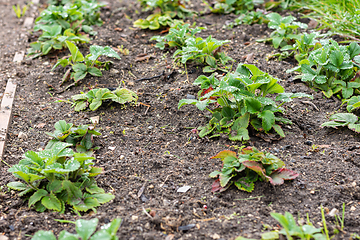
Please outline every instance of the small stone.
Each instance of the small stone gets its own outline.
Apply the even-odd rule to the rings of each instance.
[[[44,142],[40,142],[40,146],[44,147],[45,145],[45,143]]]
[[[138,216],[134,215],[131,217],[132,221],[138,221]]]
[[[108,149],[112,151],[115,150],[116,146],[109,146]]]
[[[313,144],[312,141],[308,140],[303,143],[306,145],[312,146],[311,145]]]
[[[154,126],[149,126],[148,129],[152,129],[153,127]]]
[[[154,185],[151,185],[147,188],[152,189],[154,188]]]
[[[220,236],[216,233],[211,237],[214,239],[220,239]]]
[[[354,187],[356,187],[357,183],[356,185],[356,181],[355,181],[350,184]]]
[[[184,193],[188,191],[191,187],[189,186],[184,186],[180,188],[177,190],[177,192],[182,193]]]
[[[124,155],[120,155],[120,160],[124,159],[126,157]]]
[[[151,227],[149,222],[147,222],[144,227],[146,228],[144,229],[150,229]]]
[[[115,74],[114,75],[119,73],[119,70],[115,69],[111,69],[110,72],[111,74]]]
[[[8,240],[9,238],[8,237],[4,235],[0,235],[0,240]]]
[[[129,81],[128,83],[127,81],[127,85],[132,86],[134,86],[134,82],[133,81]]]
[[[93,116],[95,117],[91,117],[90,119],[93,124],[98,124],[99,122],[99,116]]]
[[[350,211],[355,211],[356,209],[356,207],[355,206],[351,206]]]
[[[50,62],[46,61],[42,64],[45,65],[49,65],[49,63]]]
[[[311,194],[315,194],[315,191],[313,190],[310,191]]]
[[[187,94],[186,98],[189,99],[195,99],[197,98],[193,95],[189,94]]]
[[[339,211],[335,208],[333,208],[328,214],[328,215],[334,217],[332,216],[338,215]]]
[[[28,136],[23,132],[19,132],[18,137],[20,139],[24,139],[24,140],[28,138]]]

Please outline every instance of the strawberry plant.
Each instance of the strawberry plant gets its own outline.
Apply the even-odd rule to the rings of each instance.
[[[65,81],[69,78],[73,78],[76,82],[86,77],[88,73],[94,76],[102,76],[102,71],[98,68],[102,68],[108,70],[110,65],[111,61],[102,62],[98,60],[100,56],[114,57],[115,58],[120,59],[120,57],[112,48],[108,46],[104,47],[95,45],[90,46],[90,53],[84,57],[76,45],[71,42],[67,41],[66,40],[66,44],[71,53],[71,55],[61,59],[59,59],[57,63],[53,66],[52,70],[54,70],[57,66],[61,65],[62,67],[71,66],[71,68],[64,74],[63,81]],[[73,72],[70,71],[73,70]]]
[[[234,12],[236,14],[244,13],[248,11],[250,11],[254,9],[255,5],[259,5],[264,3],[264,1],[262,0],[216,0],[215,5],[211,6],[206,2],[205,2],[213,13],[226,14],[227,14]]]
[[[116,102],[120,104],[124,104],[130,102],[137,102],[138,96],[134,92],[128,89],[124,88],[119,88],[113,91],[106,88],[102,88],[100,89],[93,89],[88,92],[72,96],[72,98],[74,101],[73,106],[75,107],[75,111],[80,111],[86,109],[88,106],[93,112],[97,109],[102,105],[103,101],[110,100]]]
[[[226,66],[229,61],[233,61],[233,59],[225,54],[225,53],[220,51],[222,46],[231,41],[225,40],[223,41],[212,38],[212,36],[207,37],[209,38],[204,39],[200,37],[196,38],[192,37],[185,40],[185,46],[180,49],[176,50],[173,56],[175,59],[175,61],[179,61],[183,64],[185,64],[189,61],[193,61],[204,64],[208,65],[203,68],[203,72],[213,72],[219,70],[227,72],[230,67]]]
[[[309,34],[305,32],[302,36],[301,34],[299,39],[295,39],[295,43],[292,45],[286,45],[279,50],[284,51],[291,51],[289,55],[288,53],[287,56],[294,56],[295,59],[299,62],[300,62],[304,59],[308,58],[309,52],[321,48],[321,46],[320,42],[315,39],[319,37],[319,35],[317,32],[314,32]]]
[[[107,194],[103,189],[98,187],[94,177],[102,173],[104,169],[97,167],[92,167],[94,158],[85,153],[79,153],[75,152],[70,148],[73,144],[58,141],[49,148],[39,152],[28,151],[24,154],[24,158],[17,164],[8,169],[15,177],[23,181],[21,182],[11,182],[7,184],[8,188],[20,191],[19,196],[30,195],[28,199],[28,206],[33,207],[38,211],[52,210],[57,212],[64,213],[66,204],[70,206],[74,212],[78,213],[84,211],[93,210],[101,204],[108,202],[115,197],[111,194]]]
[[[358,133],[360,133],[360,122],[358,118],[355,114],[349,113],[336,113],[338,114],[334,114],[328,119],[331,120],[331,121],[323,123],[321,126],[324,127],[332,127],[336,129],[339,127],[346,127],[346,125],[349,129]]]
[[[101,135],[100,133],[95,130],[94,126],[84,125],[74,126],[74,125],[63,120],[61,120],[54,124],[55,131],[51,133],[47,132],[45,133],[54,139],[50,140],[45,149],[50,149],[58,142],[64,142],[71,143],[75,147],[78,152],[85,153],[89,152],[90,153],[94,150],[99,149],[97,148],[92,149],[94,141],[93,137]]]
[[[243,13],[231,23],[227,26],[230,28],[232,28],[235,26],[242,25],[240,24],[245,24],[249,25],[256,24],[268,23],[269,21],[263,11],[248,11],[250,12]]]
[[[134,27],[139,27],[137,28],[145,29],[149,28],[151,30],[155,30],[166,26],[170,26],[177,22],[173,18],[178,18],[183,19],[188,16],[192,16],[193,12],[187,9],[184,4],[182,4],[180,0],[139,0],[145,11],[151,10],[155,10],[154,14],[149,15],[146,19],[139,19],[134,22]]]
[[[189,24],[183,24],[179,22],[170,28],[168,34],[164,36],[155,36],[150,39],[150,41],[155,40],[157,41],[156,47],[162,50],[167,46],[169,47],[173,47],[182,48],[186,46],[186,42],[185,41],[189,38],[195,38],[195,34],[202,32],[200,31],[206,28],[202,27],[191,28]]]
[[[98,218],[93,218],[95,219],[87,220],[79,219],[74,222],[70,221],[63,221],[67,223],[71,223],[75,224],[76,234],[70,233],[68,231],[64,230],[59,233],[58,240],[75,240],[79,239],[86,240],[99,240],[97,239],[106,240],[118,240],[118,237],[116,235],[121,223],[121,219],[117,218],[107,224],[103,225],[99,231],[96,230],[98,223]],[[52,231],[46,231],[40,230],[35,233],[31,240],[56,240],[56,238]]]
[[[78,44],[83,43],[88,43],[90,40],[87,35],[75,34],[72,29],[67,29],[62,35],[62,28],[58,25],[51,26],[43,25],[39,27],[42,31],[42,35],[38,39],[38,41],[30,43],[30,47],[32,47],[28,49],[28,56],[34,58],[38,57],[42,55],[46,55],[52,50],[59,50],[66,46],[65,41],[71,41]]]
[[[279,84],[277,79],[268,74],[263,72],[253,65],[245,64],[239,64],[235,72],[230,72],[219,80],[213,75],[207,77],[202,75],[195,80],[193,84],[202,86],[198,94],[198,99],[181,99],[178,105],[178,109],[187,104],[195,105],[200,110],[208,110],[213,116],[207,125],[199,128],[199,136],[203,137],[207,135],[211,137],[217,137],[223,134],[229,136],[229,140],[241,141],[250,139],[248,129],[250,126],[257,131],[268,133],[272,130],[282,137],[286,137],[283,131],[279,124],[292,124],[289,120],[278,115],[285,111],[281,106],[286,102],[290,102],[293,98],[304,97],[312,98],[312,96],[302,93],[284,93],[284,88]],[[278,94],[274,100],[266,96],[271,94]],[[282,102],[278,105],[276,101]]]
[[[360,78],[357,74],[360,69],[360,46],[354,42],[346,46],[340,45],[333,40],[322,40],[321,42],[322,47],[315,50],[310,53],[308,58],[301,61],[298,67],[289,70],[289,72],[298,71],[302,73],[299,77],[303,81],[308,83],[312,87],[321,90],[325,96],[329,98],[335,94],[336,94],[341,98],[346,99],[350,98],[353,94],[359,94],[360,82]]]
[[[228,189],[233,184],[240,190],[251,192],[254,190],[254,184],[257,180],[269,182],[273,185],[280,185],[284,183],[284,180],[291,180],[296,178],[299,174],[284,167],[285,163],[275,156],[269,153],[260,151],[253,147],[248,147],[242,149],[238,156],[234,151],[225,150],[210,158],[212,159],[219,158],[223,161],[223,166],[221,171],[214,171],[208,175],[212,178],[217,178],[212,185],[212,192],[222,192]]]
[[[272,42],[274,48],[283,47],[290,44],[294,44],[295,40],[300,40],[299,29],[300,28],[306,29],[308,25],[300,22],[295,22],[295,17],[291,16],[283,17],[277,13],[271,13],[266,15],[266,16],[269,21],[268,26],[271,29],[275,29],[270,35],[270,37],[266,39],[258,39],[257,42]]]

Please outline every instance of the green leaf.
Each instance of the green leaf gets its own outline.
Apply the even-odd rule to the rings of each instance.
[[[338,122],[351,123],[356,123],[358,121],[358,117],[355,115],[351,113],[338,113],[333,115],[328,119],[333,120]]]
[[[95,184],[92,185],[88,187],[86,187],[86,191],[90,193],[90,194],[103,193],[105,192],[104,189],[100,188]]]
[[[120,226],[122,220],[119,218],[117,218],[112,221],[112,222],[107,224],[102,227],[102,229],[107,231],[107,232],[113,236],[116,236],[116,232],[117,232]]]
[[[41,200],[44,196],[48,195],[48,192],[47,191],[43,189],[40,189],[38,190],[29,198],[28,205],[29,208],[36,203]]]
[[[86,198],[85,198],[83,202],[80,202],[80,203],[73,206],[75,210],[82,211],[88,211],[90,209],[94,209],[96,207],[100,206],[100,205],[96,198],[90,197]]]
[[[91,67],[86,70],[91,74],[91,75],[100,77],[101,75],[102,77],[102,73],[98,68],[94,67]]]
[[[269,110],[267,110],[260,112],[258,115],[258,117],[262,119],[262,126],[265,131],[266,132],[267,132],[272,128],[275,123],[275,116],[273,112]]]
[[[63,190],[62,185],[62,181],[60,180],[54,180],[47,185],[47,190],[54,193],[58,193],[62,191]]]
[[[125,88],[121,88],[120,90],[119,88],[114,91],[114,96],[111,98],[112,100],[121,104],[125,104],[127,102],[132,102],[130,101],[136,100],[137,96],[136,97],[134,100],[133,95],[132,91],[129,90]]]
[[[97,201],[101,204],[107,203],[108,202],[114,199],[115,197],[115,196],[109,193],[98,193],[100,194],[95,194],[89,195],[92,197],[96,199],[97,199]]]
[[[62,187],[65,191],[66,190],[68,196],[67,200],[66,200],[68,204],[75,205],[80,203],[82,197],[82,193],[81,191],[75,184],[68,180],[64,180],[62,183]]]
[[[86,109],[88,103],[86,102],[88,101],[80,101],[76,103],[74,110],[77,111],[81,111],[85,109]]]
[[[359,123],[357,124],[350,123],[348,126],[349,129],[358,133],[360,133],[360,124]]]
[[[215,58],[211,56],[207,56],[206,59],[206,63],[212,67],[212,68],[216,68],[217,66],[216,60]]]
[[[56,238],[52,231],[46,231],[41,230],[37,231],[31,239],[32,240],[56,240]]]
[[[69,170],[70,171],[75,171],[79,169],[80,167],[80,163],[74,159],[69,159],[71,160],[66,161],[64,165],[65,169]]]
[[[220,183],[221,186],[224,187],[227,185],[232,177],[232,175],[226,175],[222,173],[221,173],[219,177]]]
[[[285,137],[285,133],[284,132],[280,126],[276,124],[275,124],[272,126],[275,131],[282,137],[284,138]]]
[[[247,108],[247,112],[252,113],[256,113],[260,111],[261,107],[261,102],[254,98],[253,98],[247,97],[249,98],[245,98],[245,104]]]
[[[241,141],[248,140],[250,139],[248,131],[246,128],[240,128],[236,130],[236,134],[234,135],[229,136],[229,139],[232,141]]]
[[[353,42],[349,45],[348,50],[350,57],[351,60],[356,56],[360,54],[360,46],[355,42]]]
[[[24,183],[20,182],[11,182],[7,184],[7,187],[14,190],[21,191],[29,189],[31,189],[31,187]]]
[[[98,223],[98,219],[97,218],[89,220],[79,219],[75,222],[75,224],[76,228],[75,228],[78,235],[84,240],[85,240],[89,239],[91,235],[95,232]]]
[[[233,130],[237,130],[243,128],[247,129],[246,128],[248,127],[250,118],[250,113],[246,113],[240,117],[237,118],[234,122],[232,128]]]
[[[270,240],[279,239],[279,233],[274,231],[275,232],[267,232],[262,234],[261,236],[261,240]]]
[[[89,176],[92,177],[96,176],[102,173],[103,172],[103,168],[99,167],[91,167],[91,170],[89,172]]]
[[[107,232],[108,231],[102,229],[102,230],[97,231],[90,239],[91,240],[99,240],[97,239],[109,240],[107,239],[111,240],[112,238],[111,234]]]
[[[341,51],[337,50],[333,51],[332,51],[330,55],[330,61],[335,67],[339,68],[342,63],[343,63],[344,59],[344,57]]]
[[[216,171],[211,172],[209,175],[209,177],[213,178],[217,178],[221,173],[221,172],[216,170]]]
[[[73,234],[70,233],[65,230],[64,230],[60,232],[58,238],[58,240],[77,240],[79,239],[77,235]]]
[[[236,158],[236,152],[234,152],[229,150],[225,150],[220,152],[216,155],[211,157],[211,159],[219,158],[223,161],[226,157],[231,156],[235,158]]]
[[[246,191],[248,192],[252,192],[254,189],[254,183],[246,177],[243,177],[234,182],[235,186],[240,190]]]
[[[47,209],[54,210],[60,212],[62,206],[60,201],[53,193],[49,193],[51,194],[42,198],[41,202]]]
[[[89,106],[90,110],[94,111],[99,108],[102,104],[102,101],[98,99],[94,99],[90,105]]]
[[[71,53],[72,57],[72,61],[75,62],[79,62],[84,61],[84,57],[79,50],[77,46],[73,43],[69,41],[66,41],[66,44]]]

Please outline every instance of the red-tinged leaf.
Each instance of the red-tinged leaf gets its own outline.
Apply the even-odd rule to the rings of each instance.
[[[218,179],[214,181],[212,185],[212,190],[210,190],[214,193],[215,192],[220,192],[222,188],[220,184],[220,180]]]
[[[224,159],[225,158],[229,156],[232,156],[236,158],[236,152],[234,152],[229,150],[225,150],[218,153],[218,154],[210,158],[212,159],[219,158],[223,161]]]
[[[270,175],[270,179],[269,179],[271,184],[276,185],[280,185],[284,183],[284,180],[292,180],[299,176],[299,174],[291,170],[283,168],[281,168],[275,171]]]
[[[269,177],[266,175],[265,170],[261,163],[254,161],[245,161],[241,163],[246,167],[256,172],[263,180],[268,181],[269,181]]]
[[[213,193],[218,192],[223,192],[229,188],[231,186],[232,182],[226,186],[225,187],[221,187],[220,182],[220,180],[218,179],[214,181],[212,185],[212,190],[211,190]]]
[[[248,154],[253,152],[253,148],[250,146],[247,147],[242,149],[242,154]]]
[[[203,89],[200,95],[201,96],[203,96],[210,92],[214,90],[212,87],[207,88],[209,89]],[[211,97],[208,99],[215,100],[216,100],[216,97]]]

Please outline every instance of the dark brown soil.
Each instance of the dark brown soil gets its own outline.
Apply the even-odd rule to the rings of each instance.
[[[301,174],[297,179],[276,187],[264,182],[257,182],[252,193],[242,192],[233,187],[221,194],[211,194],[212,179],[208,177],[209,173],[222,167],[219,159],[208,159],[222,150],[242,145],[224,138],[214,139],[200,139],[190,129],[206,124],[207,117],[193,106],[187,106],[177,110],[177,103],[189,94],[195,95],[199,89],[191,84],[201,73],[201,66],[188,65],[188,79],[182,67],[173,68],[171,53],[154,48],[154,43],[148,40],[159,32],[132,29],[132,22],[143,15],[136,1],[113,1],[101,13],[106,23],[97,29],[98,35],[91,44],[119,46],[129,49],[130,54],[114,61],[113,67],[100,78],[87,77],[80,85],[58,95],[63,68],[50,72],[52,65],[56,62],[55,54],[31,61],[25,60],[20,66],[12,63],[13,54],[20,49],[24,51],[27,45],[19,43],[20,28],[11,8],[12,2],[3,0],[0,4],[1,23],[0,34],[0,89],[10,77],[16,79],[18,84],[12,123],[9,130],[4,161],[10,165],[18,163],[23,153],[29,150],[40,150],[49,139],[44,133],[53,131],[53,124],[62,119],[75,124],[88,124],[92,116],[100,116],[100,127],[102,135],[94,141],[100,148],[96,153],[96,165],[104,168],[105,172],[98,180],[99,185],[115,195],[114,200],[98,208],[96,212],[85,213],[82,218],[99,218],[101,225],[119,217],[124,219],[117,235],[122,239],[233,239],[238,236],[260,238],[264,223],[276,229],[279,224],[269,215],[272,211],[283,213],[287,211],[297,217],[305,219],[307,213],[317,228],[321,226],[321,204],[328,210],[335,208],[341,211],[342,203],[346,204],[344,233],[338,234],[334,239],[348,239],[352,233],[360,234],[359,149],[360,145],[359,136],[346,129],[333,130],[319,128],[332,111],[339,109],[339,101],[324,98],[321,93],[313,91],[303,84],[292,81],[292,76],[284,72],[295,65],[290,61],[265,61],[266,55],[274,50],[271,46],[256,42],[255,39],[265,36],[270,32],[265,25],[239,26],[229,30],[222,28],[226,21],[234,19],[233,15],[221,16],[208,14],[196,19],[197,25],[208,27],[199,35],[203,37],[210,35],[218,39],[229,39],[233,41],[225,51],[238,62],[243,62],[248,54],[254,54],[252,62],[261,69],[283,80],[282,84],[288,92],[303,92],[313,94],[314,98],[311,105],[304,99],[298,99],[286,105],[286,117],[292,120],[293,124],[285,127],[286,137],[280,141],[268,142],[253,135],[247,144],[273,153],[282,159],[288,167]],[[61,215],[54,213],[39,213],[28,208],[26,199],[18,197],[15,191],[8,192],[4,186],[0,194],[0,233],[12,239],[29,239],[37,230],[53,230],[57,235],[63,228],[73,233],[74,225],[57,223],[54,219],[76,220],[80,218],[71,212]],[[72,95],[97,87],[116,87],[120,84],[136,91],[142,104],[136,106],[104,105],[96,111],[74,112],[70,104],[54,102],[58,99],[69,99]],[[3,186],[16,179],[7,171],[8,166],[4,164],[0,167],[0,182]],[[153,56],[147,61],[136,62],[135,57],[143,52]],[[146,81],[135,81],[140,78],[156,76],[164,71],[166,76]],[[143,213],[143,207],[156,211],[155,217],[151,218]],[[334,228],[334,217],[326,216],[331,233]],[[177,227],[195,223],[189,231],[180,231]],[[177,189],[183,186],[192,186],[186,193],[178,193]],[[142,200],[136,197],[143,185],[145,189]],[[17,138],[20,131],[27,135],[26,139]],[[16,41],[19,47],[9,47]],[[56,90],[48,89],[51,84]]]

